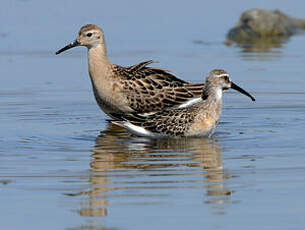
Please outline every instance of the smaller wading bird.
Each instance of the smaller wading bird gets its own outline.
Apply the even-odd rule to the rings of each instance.
[[[74,47],[81,46],[87,47],[88,51],[89,73],[95,97],[98,104],[105,113],[112,117],[116,117],[117,114],[134,113],[146,113],[158,111],[168,108],[174,107],[185,106],[200,101],[200,96],[202,93],[203,84],[191,84],[176,77],[167,70],[158,68],[148,67],[154,61],[147,61],[127,67],[123,67],[110,62],[107,56],[106,45],[103,30],[95,25],[90,24],[82,27],[79,32],[76,40],[56,52],[56,55]]]
[[[203,91],[201,96],[202,100],[194,104],[184,108],[169,109],[146,115],[136,114],[128,114],[122,115],[116,120],[111,122],[117,125],[121,126],[133,133],[140,136],[155,137],[192,137],[205,136],[210,137],[214,132],[217,124],[220,117],[222,105],[222,95],[225,90],[232,88],[249,97],[254,101],[256,100],[247,92],[235,84],[230,80],[229,75],[225,70],[215,70],[211,71],[206,79]]]

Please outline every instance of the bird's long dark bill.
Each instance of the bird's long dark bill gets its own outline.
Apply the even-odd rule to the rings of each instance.
[[[236,90],[245,95],[251,98],[252,101],[255,101],[255,98],[247,92],[232,82],[231,83],[231,88]]]
[[[76,39],[75,41],[69,44],[56,52],[56,56],[57,55],[67,50],[80,45],[78,41]]]

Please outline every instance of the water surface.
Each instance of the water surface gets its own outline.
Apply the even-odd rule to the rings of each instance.
[[[93,1],[81,3],[54,1],[15,1],[3,2],[1,18],[4,22],[0,29],[0,61],[1,65],[0,110],[0,201],[1,229],[237,229],[303,229],[305,206],[304,201],[305,177],[304,135],[305,119],[304,35],[294,36],[286,43],[263,52],[251,52],[238,47],[228,47],[223,44],[226,32],[237,22],[238,17],[243,10],[254,7],[278,8],[286,13],[304,18],[304,4],[298,1],[263,1],[230,3],[193,1],[193,4],[155,1],[149,7],[139,1],[108,3]],[[174,140],[154,140],[132,136],[124,130],[108,123],[106,115],[100,111],[94,100],[88,75],[86,53],[85,48],[77,48],[57,57],[54,52],[74,39],[80,26],[87,23],[95,23],[104,27],[110,60],[123,66],[151,59],[161,62],[155,65],[174,70],[177,76],[189,81],[202,82],[207,73],[214,68],[224,68],[230,73],[233,80],[256,97],[257,101],[253,103],[250,99],[231,90],[224,95],[224,106],[221,121],[212,139],[202,138]]]

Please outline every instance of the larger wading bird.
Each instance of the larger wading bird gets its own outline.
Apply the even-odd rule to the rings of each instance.
[[[108,60],[104,35],[103,30],[97,26],[90,24],[82,27],[79,32],[76,40],[56,52],[56,55],[74,47],[81,46],[87,47],[88,51],[89,73],[91,80],[95,97],[98,104],[105,113],[112,117],[117,117],[117,115],[129,113],[149,113],[173,107],[175,108],[186,107],[201,100],[200,95],[202,94],[203,84],[191,84],[176,77],[167,70],[159,68],[147,67],[154,61],[147,61],[127,67],[123,67],[112,63]]]

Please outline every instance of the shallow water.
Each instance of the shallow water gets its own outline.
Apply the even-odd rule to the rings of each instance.
[[[226,32],[234,25],[243,10],[254,7],[278,8],[289,14],[304,18],[304,3],[297,1],[260,1],[250,2],[240,1],[235,6],[218,1],[211,3],[196,1],[191,5],[180,3],[167,2],[155,1],[149,9],[139,1],[102,4],[99,0],[90,4],[55,1],[16,1],[3,2],[3,11],[0,17],[5,22],[0,29],[0,73],[2,78],[0,92],[0,204],[0,229],[229,229],[303,229],[304,223],[305,156],[304,147],[305,115],[304,34],[293,37],[285,44],[268,52],[248,52],[238,47],[228,47],[223,44]],[[104,27],[110,60],[124,66],[151,59],[159,61],[158,66],[174,70],[177,76],[190,81],[201,82],[209,71],[215,68],[224,68],[230,73],[233,80],[256,97],[257,101],[253,103],[250,99],[231,90],[224,95],[224,106],[221,121],[212,139],[203,138],[172,140],[154,140],[132,136],[124,130],[108,123],[108,117],[98,109],[93,97],[87,71],[86,53],[84,48],[77,48],[57,57],[54,52],[74,39],[80,26],[87,23],[95,23]]]

